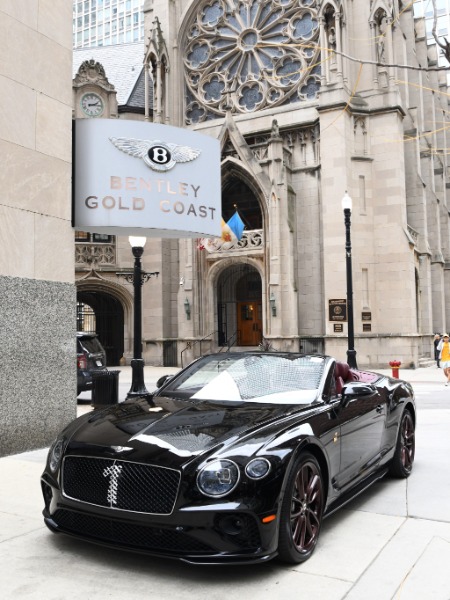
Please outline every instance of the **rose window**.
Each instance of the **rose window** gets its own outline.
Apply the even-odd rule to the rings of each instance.
[[[285,104],[316,99],[320,85],[320,51],[318,44],[319,29],[316,0],[204,0],[199,3],[198,11],[188,31],[184,61],[185,66],[186,116],[188,123],[195,123],[223,116],[227,110],[237,113],[248,113]]]

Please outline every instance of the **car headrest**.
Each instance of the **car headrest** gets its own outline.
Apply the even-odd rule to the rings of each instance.
[[[336,362],[335,369],[335,378],[341,377],[344,382],[349,378],[350,370],[348,364],[341,362]]]

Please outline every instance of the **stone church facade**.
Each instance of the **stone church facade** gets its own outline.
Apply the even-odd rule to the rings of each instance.
[[[253,348],[261,344],[274,350],[326,352],[344,360],[347,348],[345,227],[341,200],[347,190],[353,201],[351,224],[355,345],[359,366],[385,367],[393,358],[413,367],[432,354],[432,332],[447,329],[450,319],[445,299],[450,290],[450,269],[447,146],[448,112],[446,74],[436,68],[436,49],[427,45],[422,21],[415,21],[409,3],[398,0],[272,0],[201,0],[191,1],[147,0],[144,6],[147,39],[140,82],[143,99],[140,111],[117,107],[106,68],[102,81],[74,82],[74,112],[78,117],[81,96],[88,88],[104,97],[106,117],[132,118],[190,128],[220,140],[222,152],[222,214],[226,222],[237,209],[245,225],[244,237],[233,246],[208,252],[200,240],[148,240],[143,259],[144,268],[161,274],[143,287],[143,352],[147,364],[183,365],[202,353],[230,347]],[[127,240],[120,237],[99,242],[92,238],[77,241],[77,285],[79,306],[91,306],[106,315],[104,329],[116,330],[113,362],[131,358],[132,289],[116,275],[131,268],[132,259]]]

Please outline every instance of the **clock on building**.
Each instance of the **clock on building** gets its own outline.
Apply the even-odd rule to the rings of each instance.
[[[102,98],[98,94],[91,92],[92,93],[87,93],[82,96],[80,103],[81,108],[85,115],[89,117],[96,117],[100,116],[103,112],[104,108],[104,104]]]

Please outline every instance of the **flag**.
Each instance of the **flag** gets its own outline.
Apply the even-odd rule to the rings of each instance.
[[[236,211],[226,224],[222,217],[221,224],[221,238],[204,238],[200,239],[197,248],[201,250],[205,249],[209,252],[214,252],[220,250],[226,250],[230,248],[243,237],[244,224],[237,211]]]
[[[244,228],[244,224],[237,211],[232,216],[227,223],[227,225],[235,235],[238,241],[242,239]]]

